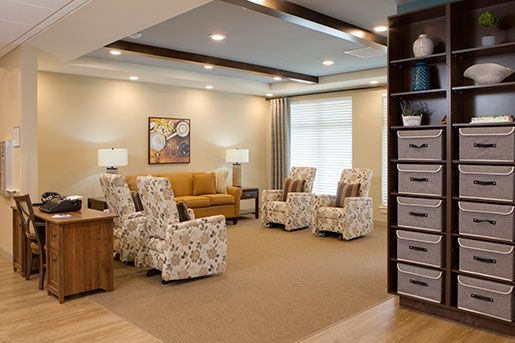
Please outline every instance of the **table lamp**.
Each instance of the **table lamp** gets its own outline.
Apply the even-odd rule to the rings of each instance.
[[[106,167],[106,173],[117,174],[118,170],[118,167],[124,166],[128,165],[128,149],[118,149],[113,148],[109,149],[98,149],[98,167]]]
[[[233,186],[237,187],[241,187],[241,163],[245,163],[249,162],[249,149],[226,149],[226,162],[233,163],[232,180]]]

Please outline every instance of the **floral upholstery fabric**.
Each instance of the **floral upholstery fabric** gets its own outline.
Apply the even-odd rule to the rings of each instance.
[[[226,271],[227,249],[227,234],[225,217],[220,215],[181,222],[174,216],[174,212],[170,209],[176,207],[173,191],[167,179],[166,182],[153,177],[140,177],[138,181],[138,189],[141,195],[143,205],[149,218],[148,225],[164,225],[159,228],[155,227],[149,228],[147,237],[139,258],[140,266],[155,268],[162,271],[162,280],[167,281],[192,278],[222,273]]]
[[[372,199],[367,196],[370,190],[372,175],[372,171],[367,169],[345,169],[342,173],[340,182],[353,183],[360,183],[360,189],[361,197],[349,197],[345,199],[343,208],[335,207],[336,196],[327,195],[315,195],[313,210],[313,216],[311,222],[311,229],[313,234],[317,235],[321,232],[335,232],[341,234],[342,238],[347,240],[366,235],[373,231],[373,204]]]
[[[127,184],[124,177],[116,174],[104,174],[100,176],[100,183],[110,211],[118,215],[114,219],[113,238],[114,252],[118,254],[121,261],[127,262],[135,260],[142,245],[144,237],[146,236],[146,217],[143,212],[136,212],[134,202]]]
[[[316,168],[300,167],[292,167],[289,177],[295,179],[302,179],[306,180],[306,193],[288,193],[286,201],[281,201],[283,194],[283,190],[264,190],[262,194],[262,202],[260,208],[261,223],[265,227],[272,223],[284,224],[285,230],[290,231],[304,228],[310,226],[314,197],[311,193],[316,173]]]

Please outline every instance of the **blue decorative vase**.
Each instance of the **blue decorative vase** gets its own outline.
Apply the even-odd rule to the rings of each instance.
[[[431,85],[430,70],[428,65],[426,61],[420,61],[416,62],[412,77],[412,91],[419,91],[431,89]]]

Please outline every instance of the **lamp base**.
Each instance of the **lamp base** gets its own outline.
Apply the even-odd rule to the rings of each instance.
[[[118,174],[118,168],[112,167],[107,167],[106,169],[106,173],[109,174]]]
[[[234,165],[233,163],[232,178],[232,182],[233,186],[237,187],[241,187],[241,164],[237,163],[235,163]]]

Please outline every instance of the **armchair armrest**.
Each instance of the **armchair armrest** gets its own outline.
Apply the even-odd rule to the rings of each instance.
[[[309,226],[312,219],[314,194],[310,193],[304,193],[297,192],[293,193],[288,193],[287,198],[287,211],[286,215],[285,230],[289,231]]]
[[[318,226],[318,210],[323,207],[334,207],[336,203],[336,195],[315,194],[313,202],[313,214],[311,219],[310,228],[312,230],[313,234],[317,235],[319,227]]]
[[[235,215],[237,218],[240,214],[240,204],[241,200],[242,190],[240,187],[228,186],[227,189],[227,194],[232,195],[235,199]]]
[[[343,239],[349,239],[362,236],[373,231],[373,200],[369,197],[349,197],[344,200],[344,204],[346,228],[342,234]]]
[[[360,210],[370,210],[373,214],[373,202],[372,198],[368,197],[347,197],[344,201],[344,208],[348,211],[354,212]]]
[[[222,215],[216,215],[218,216],[213,216],[195,219],[183,222],[180,222],[169,225],[166,231],[166,235],[165,239],[168,241],[174,238],[176,232],[205,232],[206,230],[210,230],[220,232],[225,232],[225,236],[224,238],[226,241],[226,226],[225,217]]]
[[[283,190],[263,190],[262,195],[262,201],[263,203],[271,201],[281,201],[283,196]]]
[[[121,217],[121,225],[123,240],[123,245],[120,260],[124,261],[130,259],[129,252],[136,254],[133,257],[136,265],[139,265],[141,256],[139,254],[148,238],[149,234],[147,226],[147,218],[144,212],[135,212],[126,214]]]
[[[145,212],[141,211],[137,212],[134,212],[123,215],[122,215],[121,219],[124,220],[129,220],[137,218],[144,217],[146,216]]]

